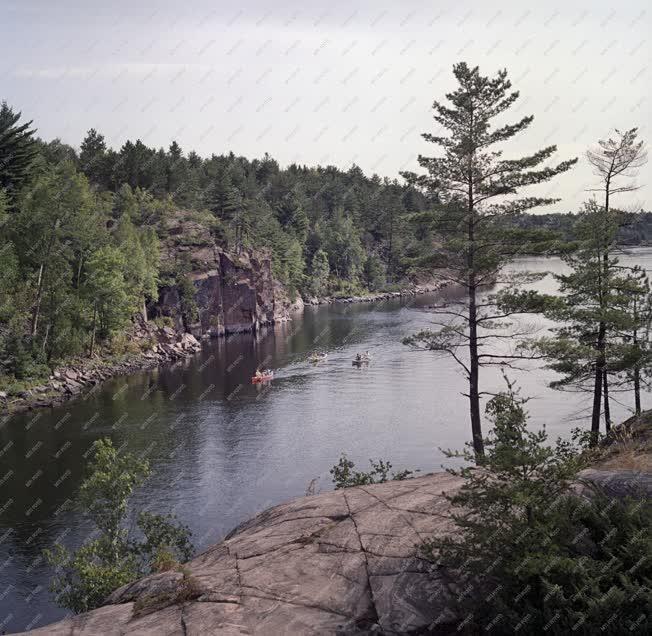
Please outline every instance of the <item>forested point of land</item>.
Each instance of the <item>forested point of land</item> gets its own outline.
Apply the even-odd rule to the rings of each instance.
[[[565,241],[572,241],[578,239],[576,230],[577,214],[572,212],[557,213],[533,214],[521,215],[516,222],[524,229],[543,230],[548,230],[557,234],[559,238]],[[652,212],[642,211],[634,213],[627,213],[618,228],[617,235],[617,240],[620,245],[627,246],[645,246],[652,245]]]

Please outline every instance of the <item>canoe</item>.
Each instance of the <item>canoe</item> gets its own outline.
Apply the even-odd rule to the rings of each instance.
[[[357,366],[361,366],[367,364],[369,364],[369,360],[368,358],[364,358],[360,360],[355,360],[355,358],[352,362],[352,365]]]
[[[261,377],[253,376],[251,379],[252,384],[255,384],[267,381],[273,379],[274,374],[272,373],[262,375]]]

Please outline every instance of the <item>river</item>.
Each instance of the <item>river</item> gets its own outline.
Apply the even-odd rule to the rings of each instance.
[[[16,415],[0,422],[0,630],[13,632],[45,624],[66,615],[53,602],[47,587],[52,573],[42,558],[42,550],[57,540],[74,547],[86,537],[90,528],[72,504],[85,468],[87,452],[94,440],[106,436],[149,459],[153,474],[135,496],[136,505],[156,512],[173,512],[192,528],[194,544],[199,550],[219,540],[234,526],[267,507],[304,493],[313,478],[318,491],[332,488],[329,471],[343,450],[364,470],[370,457],[390,459],[395,468],[440,469],[447,461],[439,448],[460,448],[469,438],[468,403],[462,395],[464,380],[452,359],[410,350],[401,344],[402,337],[431,324],[432,316],[422,309],[437,300],[432,294],[413,298],[368,304],[310,307],[295,321],[266,330],[257,337],[240,335],[214,341],[193,358],[178,364],[109,381],[91,395],[49,410]],[[534,425],[546,424],[551,436],[566,435],[574,426],[585,425],[589,399],[580,394],[563,394],[546,387],[554,374],[531,366],[529,371],[510,374],[532,400],[528,406]],[[555,259],[531,258],[518,261],[514,268],[561,271],[563,264]],[[251,385],[249,380],[258,363],[276,369],[275,379],[267,385]],[[652,249],[638,249],[622,260],[652,268]],[[497,369],[486,369],[481,378],[483,389],[499,389],[502,382]],[[615,421],[627,416],[632,397],[618,394],[613,408]],[[366,350],[372,354],[372,364],[362,369],[350,365],[355,352]],[[328,360],[313,366],[307,358],[317,350],[328,351]],[[539,318],[529,318],[533,332],[549,325]],[[536,286],[552,289],[550,277]],[[644,395],[644,407],[650,407],[649,395]],[[454,301],[455,291],[445,293]]]

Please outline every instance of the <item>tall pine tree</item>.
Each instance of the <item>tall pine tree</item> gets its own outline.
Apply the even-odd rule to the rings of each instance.
[[[482,327],[491,327],[502,314],[495,304],[481,297],[498,281],[502,267],[519,251],[521,239],[505,222],[505,217],[515,216],[534,207],[554,203],[557,199],[536,197],[514,198],[521,188],[546,182],[570,169],[577,162],[577,158],[546,166],[558,149],[553,145],[519,159],[503,159],[498,146],[524,131],[531,125],[534,116],[527,116],[512,124],[495,125],[495,120],[509,109],[520,95],[512,90],[505,69],[492,78],[481,75],[478,67],[471,68],[465,63],[458,63],[452,68],[459,87],[445,96],[449,103],[433,102],[434,119],[448,135],[422,134],[425,140],[441,148],[442,154],[435,157],[419,156],[419,163],[427,172],[418,176],[412,173],[403,173],[408,181],[437,196],[442,201],[432,218],[443,243],[436,253],[440,264],[448,267],[450,280],[467,291],[464,306],[458,310],[441,308],[454,319],[438,331],[423,332],[408,340],[410,344],[452,355],[463,368],[469,384],[468,394],[473,442],[477,456],[483,455],[479,375],[481,365],[505,361],[505,357],[487,351],[488,336],[481,334]],[[468,359],[459,355],[460,345],[468,347]]]

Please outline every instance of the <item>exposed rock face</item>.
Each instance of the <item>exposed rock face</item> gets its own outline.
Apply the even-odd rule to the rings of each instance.
[[[197,336],[205,335],[218,336],[231,333],[254,331],[263,325],[288,320],[292,312],[302,308],[302,304],[293,305],[284,287],[273,279],[270,255],[263,252],[254,253],[245,250],[237,256],[226,252],[216,244],[207,228],[191,219],[190,215],[179,212],[175,218],[175,224],[168,229],[168,238],[163,246],[162,259],[169,269],[173,269],[181,261],[189,271],[187,275],[194,285],[199,317],[197,324],[183,325],[181,306],[181,291],[177,285],[163,287],[160,291],[159,301],[148,308],[150,316],[170,316],[178,329],[188,328]]]
[[[185,634],[189,636],[204,634],[311,634],[366,633],[381,628],[383,634],[403,633],[423,628],[440,621],[435,633],[442,633],[452,619],[442,584],[427,574],[427,564],[415,556],[415,546],[432,535],[451,532],[452,527],[442,490],[453,491],[461,481],[443,472],[409,480],[343,490],[297,499],[266,511],[233,531],[228,537],[187,564],[195,591],[189,601],[175,602],[143,616],[139,608],[168,595],[173,600],[184,575],[176,571],[153,575],[113,592],[106,607],[30,632],[34,634]]]
[[[429,538],[457,531],[450,518],[450,505],[441,493],[454,493],[463,481],[444,472],[409,480],[352,488],[294,500],[268,510],[235,529],[224,540],[186,564],[186,573],[175,571],[151,575],[113,592],[103,608],[35,630],[31,634],[63,636],[124,634],[197,636],[205,634],[242,634],[279,635],[455,633],[459,620],[450,609],[450,599],[446,584],[418,555],[417,546]],[[610,495],[652,494],[652,476],[640,470],[602,469],[583,470],[581,479],[600,483]]]

